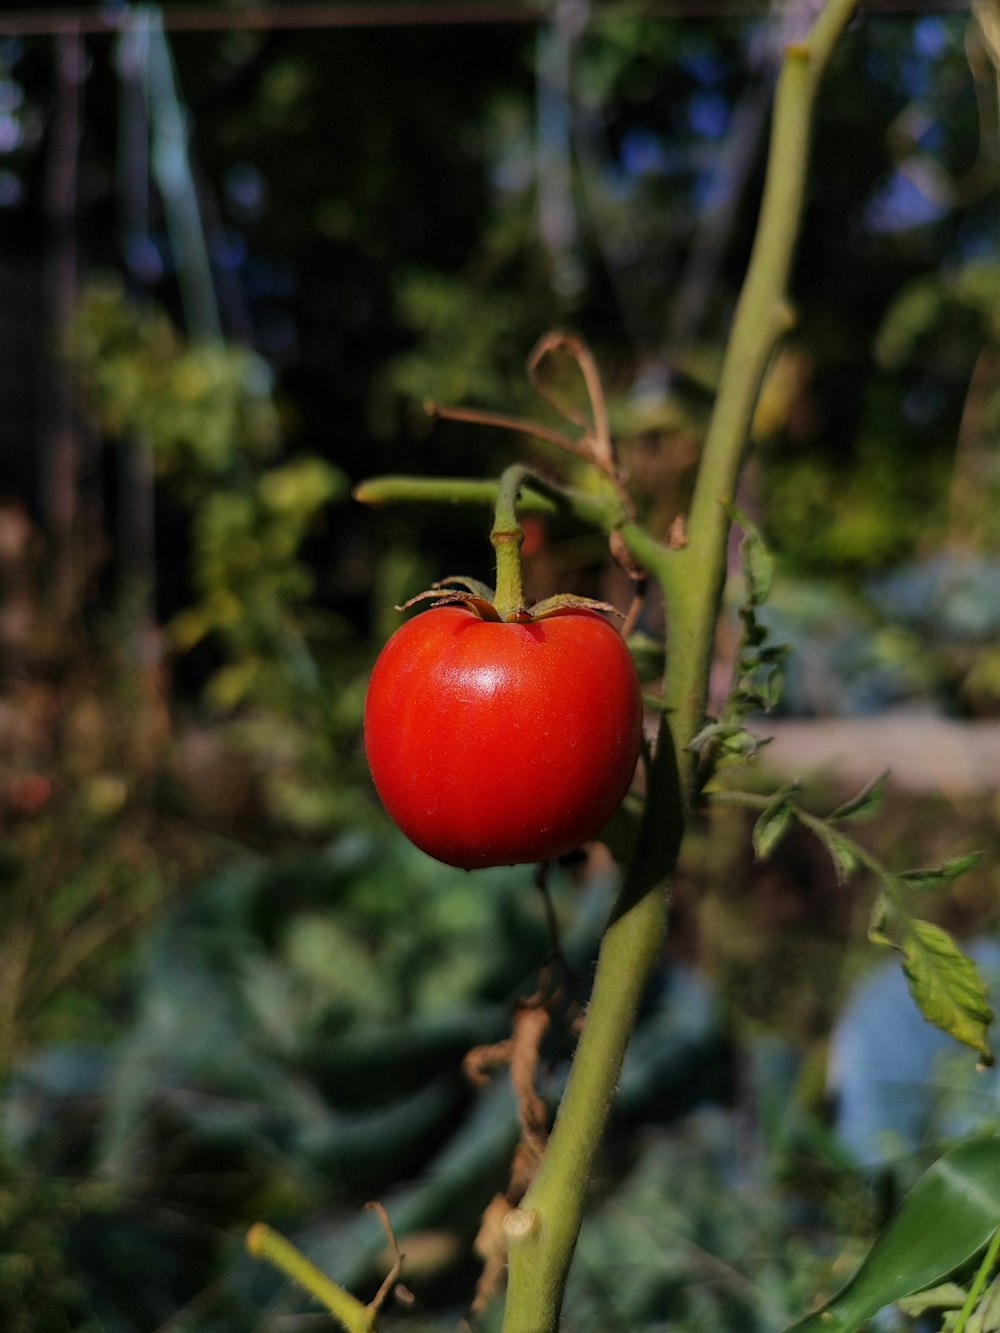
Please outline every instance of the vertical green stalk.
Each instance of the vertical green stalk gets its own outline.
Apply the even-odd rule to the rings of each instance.
[[[759,219],[749,265],[731,327],[717,397],[708,428],[688,519],[687,546],[662,563],[661,571],[671,615],[666,703],[674,720],[675,744],[682,755],[702,722],[719,603],[725,578],[729,520],[727,509],[733,499],[760,385],[777,343],[794,321],[786,296],[787,281],[799,229],[806,179],[811,121],[817,87],[835,43],[856,7],[857,0],[828,0],[806,41],[787,48],[775,96],[766,176]],[[686,762],[688,786],[693,779],[694,762]]]
[[[525,608],[520,551],[524,538],[524,533],[517,516],[517,501],[522,486],[532,473],[525,465],[516,464],[505,469],[501,476],[495,506],[495,516],[490,538],[496,554],[497,566],[496,588],[494,604],[501,620],[515,619]]]
[[[977,1308],[980,1299],[1000,1254],[1000,1228],[993,1235],[971,1286],[966,1299],[959,1313],[953,1333],[964,1333],[969,1320]]]
[[[653,767],[639,846],[602,945],[589,1010],[568,1083],[539,1173],[520,1205],[505,1220],[509,1251],[509,1284],[503,1333],[553,1333],[558,1327],[565,1283],[584,1211],[591,1168],[611,1105],[639,1002],[662,947],[667,911],[667,891],[679,849],[686,809],[692,797],[695,765],[687,747],[702,724],[717,616],[724,578],[728,518],[760,383],[778,337],[788,324],[785,288],[800,217],[808,153],[808,130],[818,80],[836,39],[853,12],[857,0],[829,0],[805,43],[788,48],[776,96],[764,196],[750,265],[736,311],[688,522],[687,547],[643,554],[663,589],[669,613],[666,721]],[[621,533],[629,548],[647,545],[629,524]]]

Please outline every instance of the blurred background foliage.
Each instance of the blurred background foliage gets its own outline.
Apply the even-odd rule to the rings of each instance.
[[[475,1288],[477,1219],[507,1174],[517,1115],[502,1076],[476,1090],[462,1076],[463,1054],[508,1033],[513,1000],[533,993],[551,948],[543,902],[522,869],[468,876],[431,864],[388,827],[369,787],[359,736],[366,674],[404,599],[451,571],[489,578],[488,516],[462,511],[362,512],[349,488],[378,471],[489,475],[518,451],[551,468],[548,446],[426,415],[426,400],[556,419],[525,377],[526,355],[548,327],[573,327],[594,347],[641,514],[663,536],[684,507],[754,226],[776,62],[809,6],[792,4],[734,18],[627,14],[568,5],[481,22],[329,23],[174,30],[171,7],[84,7],[80,27],[60,27],[42,5],[0,20],[0,946],[0,1324],[19,1333],[256,1330],[318,1326],[305,1300],[241,1252],[244,1228],[259,1216],[281,1227],[340,1280],[371,1295],[387,1262],[366,1198],[383,1199],[404,1242],[417,1309],[386,1320],[427,1330],[454,1327]],[[764,384],[741,501],[778,553],[781,573],[763,617],[792,648],[783,711],[790,718],[872,717],[892,707],[989,729],[1000,705],[998,130],[995,27],[988,4],[965,11],[866,12],[846,35],[823,91],[794,292],[797,323]],[[731,810],[693,831],[662,969],[637,1031],[567,1301],[568,1328],[773,1330],[837,1285],[936,1143],[996,1117],[997,1083],[954,1064],[864,952],[865,888],[844,890],[804,834],[754,866],[744,816]],[[942,786],[930,751],[920,780],[865,832],[887,863],[920,866],[973,846],[988,852],[939,912],[995,969],[997,789]],[[552,901],[579,1000],[611,897],[613,870],[597,853],[553,873]],[[624,596],[598,539],[553,520],[530,527],[529,587]],[[558,1023],[544,1053],[548,1092],[558,1092],[572,1040]],[[723,686],[734,633],[728,612],[718,651]],[[816,805],[838,798],[836,772]]]

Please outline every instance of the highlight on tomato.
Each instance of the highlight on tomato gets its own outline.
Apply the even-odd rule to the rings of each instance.
[[[594,837],[620,804],[633,778],[641,741],[641,694],[635,667],[620,634],[595,610],[573,605],[505,620],[481,613],[473,599],[432,607],[403,624],[389,640],[376,662],[366,696],[364,730],[367,757],[375,786],[391,818],[418,847],[442,862],[467,869],[559,858]]]

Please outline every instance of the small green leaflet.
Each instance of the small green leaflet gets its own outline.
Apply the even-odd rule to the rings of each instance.
[[[1000,1136],[965,1139],[950,1149],[919,1178],[853,1277],[826,1305],[788,1328],[784,1333],[854,1333],[885,1306],[936,1285],[980,1252],[995,1232],[1000,1214]]]
[[[938,925],[912,917],[906,923],[903,945],[903,969],[911,995],[926,1019],[979,1053],[983,1064],[991,1065],[994,1059],[986,1036],[993,1017],[986,987],[972,960],[960,950],[953,938]]]
[[[756,821],[752,835],[753,850],[758,860],[765,860],[783,835],[793,815],[793,808],[782,796],[766,808]]]
[[[835,868],[838,882],[842,885],[848,881],[859,864],[852,842],[827,824],[817,821],[813,826],[816,833],[821,839],[826,847]]]
[[[832,812],[830,820],[845,820],[863,818],[877,812],[883,804],[890,775],[888,768],[861,789],[858,793]]]
[[[939,867],[909,870],[899,874],[895,877],[903,886],[916,890],[935,890],[946,887],[979,862],[983,853],[975,852],[949,859]]]
[[[730,519],[742,528],[744,534],[740,547],[741,562],[747,589],[747,599],[750,606],[760,606],[766,601],[770,591],[774,568],[774,558],[766,546],[756,526],[738,509],[730,507]]]
[[[870,942],[884,948],[895,948],[893,942],[886,933],[886,929],[890,910],[890,903],[884,885],[878,891],[870,912],[867,935]]]

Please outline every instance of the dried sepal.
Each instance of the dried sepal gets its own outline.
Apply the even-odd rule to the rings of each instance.
[[[599,600],[573,594],[558,594],[545,599],[530,608],[530,619],[538,620],[568,609],[588,609],[613,615],[622,619],[624,618],[621,612],[611,604]]]
[[[471,577],[461,576],[448,576],[437,581],[432,585],[433,589],[439,589],[454,585],[465,589],[484,601],[492,603],[495,595],[494,590],[484,583]]]
[[[442,592],[438,589],[429,589],[416,595],[394,608],[400,612],[406,611],[422,600],[434,599],[431,607],[460,604],[467,606],[478,614],[484,621],[499,621],[500,619],[491,600],[476,595],[471,592]]]

